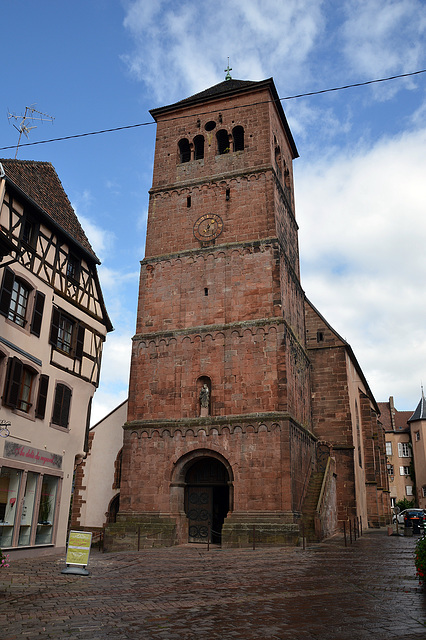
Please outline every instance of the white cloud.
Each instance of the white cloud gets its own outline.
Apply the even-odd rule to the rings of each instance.
[[[321,2],[317,0],[287,0],[286,4],[278,0],[218,0],[214,2],[198,2],[194,0],[158,3],[155,8],[147,8],[145,0],[137,0],[127,4],[127,13],[123,24],[130,32],[134,40],[134,50],[124,58],[131,73],[144,82],[159,100],[170,102],[181,97],[204,89],[224,79],[224,70],[229,55],[234,78],[258,80],[280,72],[284,65],[286,76],[296,78],[322,29]]]
[[[424,151],[426,140],[426,128],[394,138],[382,139],[372,148],[349,155],[339,154],[333,162],[308,164],[296,167],[296,194],[302,268],[302,284],[308,297],[338,332],[351,344],[377,399],[386,400],[389,395],[403,394],[415,408],[421,380],[426,378],[426,334],[423,327],[426,314],[426,299],[423,293],[426,270],[426,219],[424,215],[426,162]]]
[[[347,0],[344,6],[346,18],[342,31],[346,58],[352,69],[360,72],[365,77],[378,76],[396,72],[411,71],[417,69],[424,55],[424,48],[422,41],[426,27],[426,18],[424,10],[424,3],[418,0],[363,0]],[[388,85],[388,91],[397,91],[398,84]]]
[[[115,241],[115,235],[112,231],[105,229],[94,223],[92,219],[81,214],[78,214],[79,220],[94,251],[101,261],[104,259],[105,254],[110,251]]]

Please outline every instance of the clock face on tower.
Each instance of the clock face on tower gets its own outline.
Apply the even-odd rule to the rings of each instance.
[[[196,239],[202,242],[206,242],[215,239],[222,233],[223,227],[223,222],[220,216],[216,214],[210,213],[202,216],[195,222],[193,232]]]

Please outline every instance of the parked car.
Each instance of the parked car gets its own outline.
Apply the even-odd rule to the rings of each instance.
[[[404,516],[404,527],[412,527],[414,532],[418,533],[423,527],[425,520],[424,511],[421,509],[410,509],[405,511]]]
[[[407,512],[414,513],[415,511],[418,515],[418,517],[421,517],[424,522],[425,518],[425,510],[421,509],[417,509],[411,508],[412,509],[407,509],[402,511],[396,515],[394,513],[393,518],[393,524],[397,520],[399,524],[404,524],[405,518]]]

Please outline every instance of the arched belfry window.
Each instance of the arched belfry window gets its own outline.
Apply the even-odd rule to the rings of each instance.
[[[189,162],[191,157],[190,145],[188,139],[184,138],[179,141],[178,145],[179,151],[179,155],[180,163],[182,163]]]
[[[204,157],[204,137],[201,135],[197,135],[194,139],[194,156],[195,160],[203,159]]]
[[[233,136],[233,148],[234,152],[237,151],[243,151],[244,149],[244,130],[242,126],[237,126],[235,127],[234,127],[232,132]]]
[[[282,160],[281,151],[279,146],[276,146],[275,151],[275,164],[277,172],[280,178],[282,177]]]
[[[217,139],[218,153],[220,155],[224,154],[229,153],[230,150],[229,145],[229,140],[227,131],[222,129],[218,131],[216,135]]]

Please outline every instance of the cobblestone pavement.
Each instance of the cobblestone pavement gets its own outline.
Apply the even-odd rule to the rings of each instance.
[[[303,548],[225,550],[194,545],[157,550],[104,554],[93,551],[89,562],[90,577],[60,574],[65,565],[63,557],[12,560],[11,567],[0,574],[0,640],[44,638],[79,640],[118,639],[145,640],[251,640],[255,639],[340,640],[388,639],[418,640],[426,638],[426,593],[415,578],[414,549],[417,538],[390,536],[383,530],[367,532],[346,549],[341,537]]]

